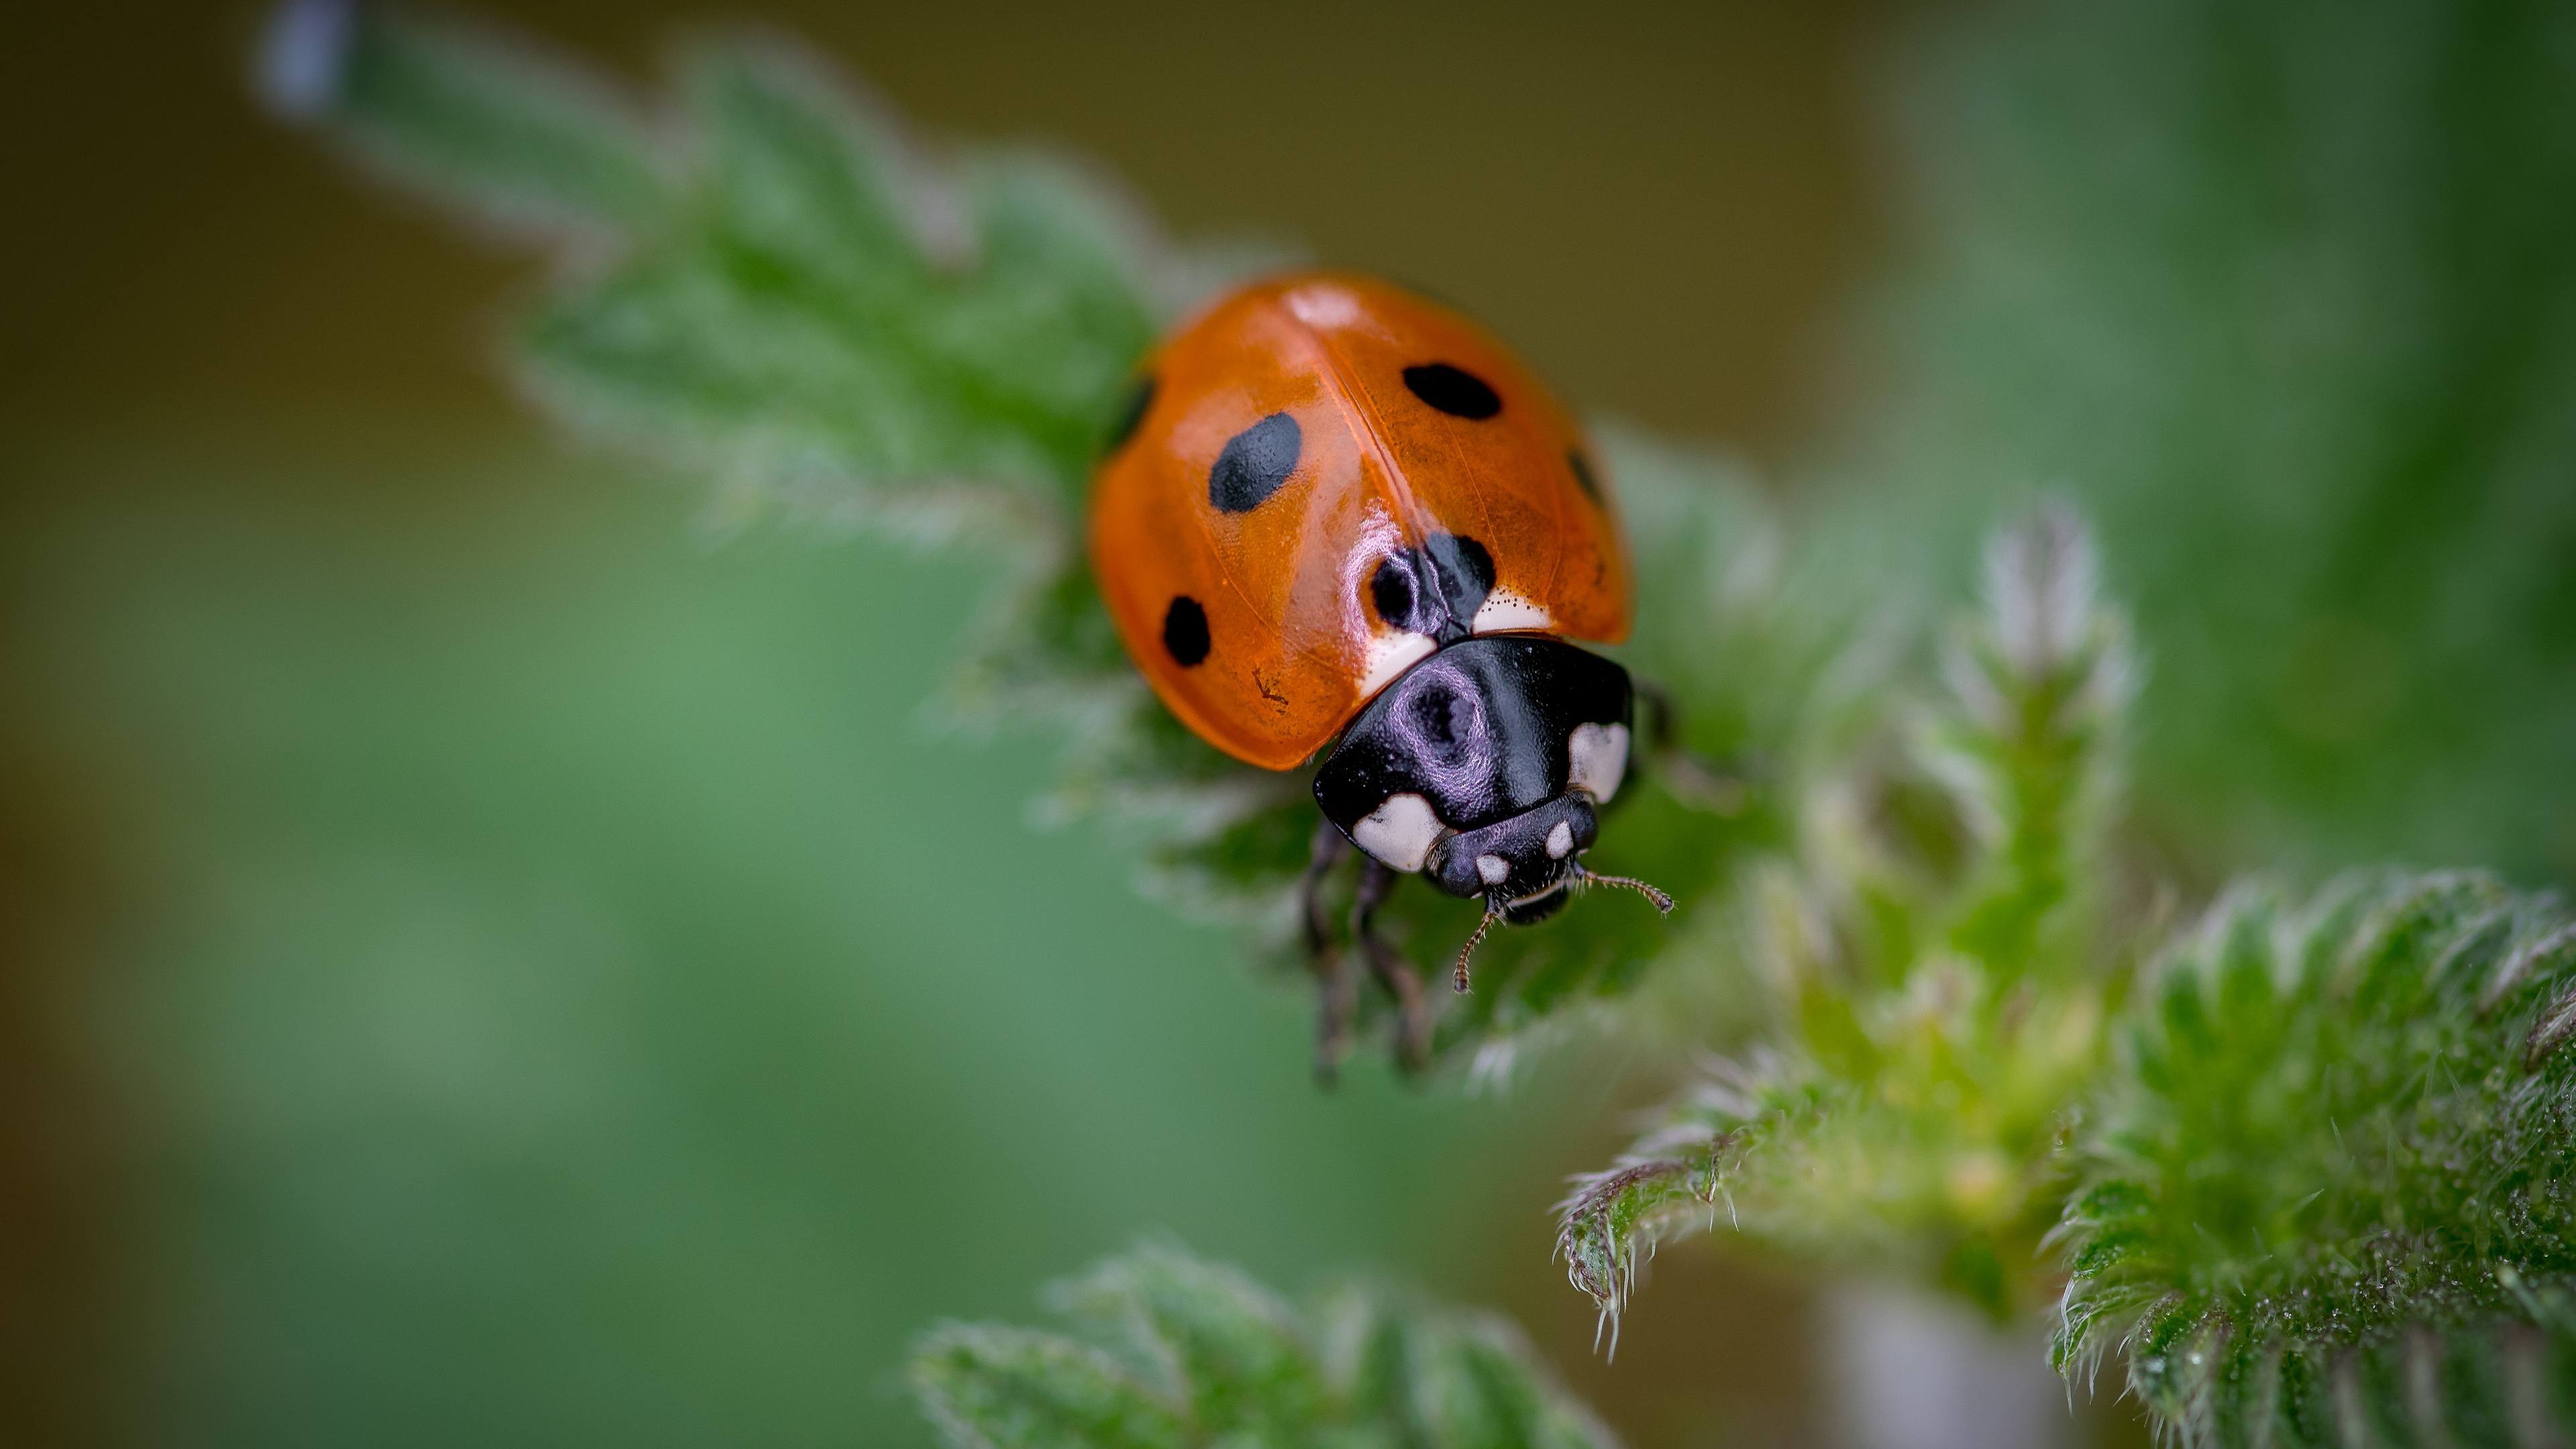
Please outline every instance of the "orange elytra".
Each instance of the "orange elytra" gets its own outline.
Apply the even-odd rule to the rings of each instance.
[[[1380,281],[1326,273],[1275,278],[1240,289],[1203,310],[1148,358],[1127,430],[1100,470],[1092,502],[1089,543],[1099,584],[1129,652],[1168,708],[1221,751],[1268,770],[1295,768],[1332,740],[1368,699],[1438,642],[1374,609],[1369,582],[1381,560],[1442,537],[1474,540],[1489,556],[1493,578],[1470,632],[1533,632],[1616,643],[1628,632],[1630,579],[1617,523],[1580,429],[1546,389],[1501,345],[1465,318]]]

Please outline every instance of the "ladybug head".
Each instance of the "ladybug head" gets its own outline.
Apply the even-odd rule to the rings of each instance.
[[[1551,637],[1489,634],[1464,639],[1423,658],[1363,708],[1317,774],[1314,791],[1325,815],[1371,857],[1399,871],[1420,872],[1445,893],[1485,902],[1486,918],[1460,956],[1455,979],[1463,991],[1467,955],[1496,921],[1517,925],[1541,921],[1564,907],[1576,887],[1593,882],[1634,887],[1669,911],[1669,897],[1641,883],[1594,874],[1580,860],[1599,835],[1599,808],[1617,792],[1627,763],[1632,707],[1631,681],[1619,665]]]
[[[1533,809],[1479,829],[1444,833],[1436,841],[1424,864],[1424,874],[1443,892],[1468,899],[1482,897],[1506,924],[1529,924],[1554,914],[1568,901],[1568,887],[1584,874],[1577,856],[1595,843],[1598,833],[1598,812],[1588,791],[1572,787],[1565,793]]]

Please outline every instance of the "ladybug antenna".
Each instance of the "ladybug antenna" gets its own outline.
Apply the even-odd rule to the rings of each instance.
[[[1489,905],[1481,922],[1462,947],[1455,959],[1453,970],[1453,986],[1456,993],[1464,994],[1470,990],[1469,960],[1473,952],[1481,943],[1498,917],[1499,912]]]
[[[1584,882],[1634,890],[1645,896],[1661,914],[1669,915],[1675,907],[1673,899],[1664,891],[1646,882],[1630,877],[1601,874],[1590,870],[1577,862],[1574,867]]]

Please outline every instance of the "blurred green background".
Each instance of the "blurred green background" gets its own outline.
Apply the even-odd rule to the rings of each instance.
[[[984,582],[975,563],[807,533],[710,534],[689,483],[566,453],[492,383],[490,320],[531,282],[522,264],[366,189],[246,101],[252,9],[20,7],[0,18],[0,150],[11,200],[0,305],[0,681],[0,1437],[38,1443],[927,1442],[893,1378],[906,1339],[940,1315],[1028,1315],[1035,1284],[1154,1230],[1291,1286],[1374,1268],[1507,1309],[1639,1447],[1822,1443],[1806,1291],[1761,1269],[1691,1252],[1661,1265],[1611,1363],[1546,1257],[1561,1176],[1607,1159],[1656,1070],[1606,1050],[1558,1061],[1505,1099],[1404,1091],[1367,1069],[1330,1098],[1305,1082],[1306,1003],[1238,965],[1225,937],[1140,901],[1114,839],[1026,824],[1051,743],[941,737],[921,711]],[[1983,5],[870,7],[776,0],[750,16],[815,40],[932,132],[1055,141],[1102,158],[1183,236],[1259,233],[1429,288],[1488,320],[1585,407],[1739,449],[1781,485],[1820,566],[1915,611],[1948,608],[1998,511],[2053,491],[2091,512],[2148,662],[2128,854],[2191,892],[2250,864],[2306,877],[2364,859],[2493,866],[2532,886],[2576,877],[2576,7],[2531,0],[2019,0]],[[671,4],[497,0],[482,11],[645,76],[675,26],[745,16]]]
[[[895,1377],[906,1340],[942,1315],[1029,1317],[1037,1284],[1158,1230],[1292,1287],[1373,1269],[1512,1310],[1638,1442],[1808,1442],[1801,1299],[1782,1281],[1691,1261],[1638,1316],[1615,1365],[1590,1355],[1591,1313],[1547,1260],[1558,1183],[1619,1139],[1618,1107],[1653,1089],[1610,1059],[1561,1064],[1504,1100],[1400,1089],[1372,1064],[1329,1097],[1307,1082],[1308,1003],[1128,889],[1133,863],[1090,829],[1031,830],[1051,743],[942,738],[921,713],[982,582],[971,559],[921,560],[870,540],[702,531],[692,489],[563,453],[491,382],[485,328],[524,271],[369,191],[253,111],[241,84],[255,10],[169,5],[122,11],[24,6],[0,21],[10,211],[1,423],[6,605],[6,1236],[0,1437],[41,1443],[928,1443]],[[861,6],[791,3],[757,9],[856,67],[924,127],[986,138],[1047,137],[1102,157],[1183,234],[1261,233],[1432,287],[1493,321],[1586,403],[1765,450],[1794,438],[1815,331],[1871,234],[1852,89],[1866,10],[1665,6],[1571,14],[1479,7]],[[674,26],[740,15],[680,5],[499,4],[483,11],[646,74]]]

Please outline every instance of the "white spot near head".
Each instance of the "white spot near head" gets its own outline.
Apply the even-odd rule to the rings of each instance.
[[[1573,835],[1569,821],[1559,820],[1546,837],[1545,846],[1549,858],[1561,860],[1571,853],[1573,846]]]
[[[1489,886],[1500,886],[1510,875],[1510,863],[1499,855],[1485,854],[1477,856],[1475,862],[1480,878]]]
[[[1476,633],[1545,631],[1553,626],[1553,619],[1545,608],[1507,589],[1497,588],[1490,592],[1475,614],[1471,624],[1471,632]]]
[[[1390,796],[1373,813],[1356,824],[1351,831],[1352,838],[1367,854],[1401,872],[1419,872],[1442,828],[1428,801],[1418,793],[1404,792]]]
[[[1364,674],[1359,691],[1362,701],[1370,699],[1413,665],[1436,651],[1436,643],[1430,636],[1406,631],[1390,631],[1374,635],[1369,642]]]
[[[1586,723],[1577,727],[1570,739],[1570,785],[1590,792],[1596,801],[1605,803],[1611,799],[1621,784],[1628,759],[1630,733],[1626,725]]]

